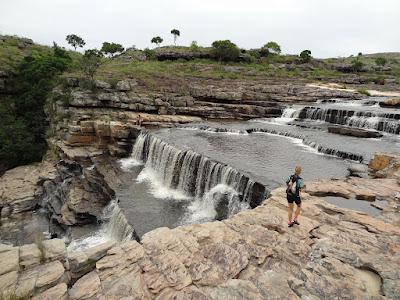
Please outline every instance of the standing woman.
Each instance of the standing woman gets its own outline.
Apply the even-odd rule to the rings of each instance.
[[[286,181],[287,187],[286,191],[287,195],[288,207],[288,227],[292,227],[295,224],[299,225],[298,218],[300,214],[301,210],[301,193],[304,188],[304,182],[300,175],[303,169],[299,166],[296,166],[294,174],[290,176],[290,178]],[[296,211],[292,220],[293,213],[294,203],[296,203]]]

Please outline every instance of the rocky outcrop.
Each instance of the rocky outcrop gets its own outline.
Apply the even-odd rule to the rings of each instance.
[[[370,160],[369,167],[372,175],[378,178],[394,178],[400,181],[400,156],[397,154],[380,153],[376,153],[371,161]]]
[[[400,98],[394,98],[392,99],[387,99],[381,102],[379,102],[379,104],[381,107],[394,108],[400,108]]]
[[[352,136],[362,138],[378,138],[383,136],[383,134],[379,132],[370,130],[356,128],[341,126],[328,126],[328,132],[331,133],[349,136]]]

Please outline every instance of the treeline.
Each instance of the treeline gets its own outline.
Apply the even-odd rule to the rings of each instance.
[[[57,76],[69,68],[72,62],[71,58],[65,50],[54,44],[51,51],[40,53],[36,52],[24,58],[14,71],[15,75],[11,77],[8,88],[13,93],[0,102],[0,171],[24,164],[35,162],[41,160],[47,148],[46,139],[47,118],[43,108],[48,95],[54,87],[57,81]]]

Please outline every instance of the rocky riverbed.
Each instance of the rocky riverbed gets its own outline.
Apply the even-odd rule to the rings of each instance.
[[[307,192],[304,198],[304,213],[300,220],[301,225],[288,228],[286,222],[286,202],[284,190],[280,188],[273,191],[270,197],[255,209],[242,212],[226,220],[174,228],[159,228],[144,235],[140,243],[135,241],[117,242],[109,241],[88,249],[67,251],[63,240],[53,239],[20,246],[0,245],[0,291],[18,296],[32,296],[36,299],[189,299],[301,299],[399,299],[399,248],[400,238],[399,201],[400,189],[399,182],[399,157],[381,154],[375,157],[370,164],[370,172],[379,179],[350,178],[345,180],[307,182]],[[1,184],[14,182],[13,194],[8,193],[6,198],[3,190],[1,200],[7,199],[7,206],[14,216],[20,214],[15,209],[22,202],[25,208],[40,204],[40,193],[28,194],[41,189],[47,180],[54,180],[57,164],[46,162],[44,166],[29,167],[30,173],[24,166],[8,172],[0,179]],[[373,200],[378,197],[388,202],[379,220],[363,213],[334,206],[323,199],[327,196]],[[22,198],[24,190],[27,196]]]

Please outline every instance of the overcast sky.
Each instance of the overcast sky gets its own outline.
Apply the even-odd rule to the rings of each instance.
[[[178,40],[178,44],[189,45],[191,41],[196,40],[198,44],[206,46],[219,39],[229,39],[244,48],[256,48],[272,40],[279,43],[284,53],[296,54],[305,49],[310,49],[314,57],[329,57],[346,56],[360,52],[365,53],[400,51],[400,0],[210,0],[40,0],[0,0],[0,34],[15,34],[29,37],[42,44],[50,44],[54,41],[61,45],[67,46],[64,37],[72,32],[81,36],[87,41],[87,47],[100,47],[103,41],[119,42],[126,47],[134,45],[140,48],[151,46],[150,41],[153,36],[159,35],[164,38],[164,45],[173,44],[173,38],[169,31],[175,27],[181,31],[181,36]]]

